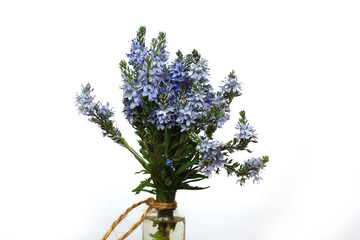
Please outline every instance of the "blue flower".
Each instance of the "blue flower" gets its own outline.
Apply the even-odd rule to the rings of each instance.
[[[194,90],[191,95],[186,99],[195,109],[203,110],[205,106],[205,102],[206,94],[203,92],[198,91],[200,90]]]
[[[90,114],[89,115],[93,114],[94,109],[96,105],[93,101],[95,97],[91,96],[91,93],[93,90],[88,82],[85,87],[82,85],[81,93],[76,95],[76,102],[75,102],[78,108],[79,112],[80,115],[80,113],[84,115]]]
[[[171,166],[172,165],[172,161],[169,159],[167,159],[165,164],[167,165],[165,166]]]
[[[133,66],[135,69],[139,69],[143,64],[148,53],[148,51],[145,46],[145,44],[140,44],[135,38],[134,40],[133,38],[131,47],[130,52],[127,56],[129,59],[129,64]]]
[[[81,113],[90,117],[88,121],[98,124],[103,131],[103,136],[109,136],[113,140],[118,143],[122,144],[124,141],[118,128],[114,126],[114,120],[111,118],[115,115],[112,109],[111,110],[108,102],[105,106],[101,102],[93,103],[94,97],[90,95],[93,90],[88,82],[87,86],[82,86],[82,90],[80,94],[77,94],[76,99],[76,104],[80,112]]]
[[[255,133],[255,129],[251,126],[249,124],[245,124],[241,122],[238,122],[235,128],[240,130],[240,132],[236,134],[235,133],[235,138],[241,141],[242,140],[258,139],[257,138],[257,133]]]
[[[221,150],[223,146],[223,144],[218,141],[211,141],[207,138],[204,138],[199,145],[197,145],[196,149],[199,153],[200,157],[199,165],[201,169],[199,170],[207,176],[211,176],[212,171],[213,171],[224,166],[224,156]]]
[[[194,116],[195,114],[189,106],[184,106],[186,107],[181,107],[178,112],[178,114],[176,120],[177,126],[178,124],[181,128],[181,131],[185,131],[189,130],[191,125],[196,122],[195,121]]]
[[[148,100],[151,101],[155,101],[157,98],[159,92],[158,85],[154,84],[146,84],[142,89],[142,96],[144,97],[148,97]]]
[[[165,165],[171,167],[172,170],[175,171],[175,168],[172,163],[172,160],[168,159],[167,159],[165,163]]]
[[[170,67],[169,75],[169,79],[168,84],[171,85],[171,90],[174,91],[175,95],[179,94],[178,93],[184,89],[185,90],[188,86],[187,87],[184,83],[187,76],[187,72],[186,72],[183,59],[178,58],[174,60],[174,61]]]
[[[224,85],[220,87],[221,90],[219,95],[229,97],[232,99],[233,97],[240,96],[242,95],[241,91],[242,83],[238,82],[237,76],[236,76],[234,71],[232,71],[225,80],[221,81]]]
[[[157,126],[158,131],[159,129],[164,130],[166,125],[170,128],[172,127],[173,123],[174,113],[175,109],[171,106],[167,106],[169,107],[164,107],[155,111],[155,118],[154,122],[156,122]]]
[[[256,158],[252,157],[244,162],[244,166],[249,170],[249,174],[248,178],[254,178],[253,180],[254,184],[255,182],[259,183],[262,179],[259,175],[262,169],[264,169],[265,165],[261,158]]]
[[[213,112],[215,116],[211,116],[209,119],[210,122],[215,126],[219,128],[221,128],[225,122],[229,120],[230,119],[230,115],[228,113],[229,109],[229,105],[228,103],[222,96],[216,95],[213,100],[212,103],[212,112]]]
[[[190,67],[190,72],[191,78],[195,80],[195,82],[200,81],[202,78],[205,82],[209,82],[208,81],[207,77],[209,76],[208,70],[209,71],[208,65],[208,61],[206,59],[202,58],[196,63],[192,63]]]

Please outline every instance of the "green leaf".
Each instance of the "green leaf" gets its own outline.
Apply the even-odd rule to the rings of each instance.
[[[134,156],[143,167],[145,170],[148,170],[148,167],[145,161],[141,158],[135,155]]]
[[[138,187],[132,190],[132,192],[136,192],[134,193],[138,194],[142,191],[143,191],[145,187],[149,186],[152,179],[150,178],[147,179],[143,181],[142,180]]]
[[[175,175],[179,175],[190,168],[195,164],[198,162],[198,158],[196,156],[194,159],[188,162],[183,165],[178,169],[175,171]]]
[[[154,234],[150,234],[151,237],[155,239],[152,240],[165,240],[161,231],[158,231]]]
[[[156,194],[155,190],[142,189],[143,192],[147,192],[151,194]]]
[[[175,156],[174,156],[172,160],[177,161],[188,158],[192,158],[192,156],[193,156],[197,153],[196,148],[196,144],[194,143],[190,144],[187,144],[185,149],[177,150],[180,152],[177,152]]]
[[[146,27],[145,26],[141,26],[138,31],[137,34],[137,41],[138,41],[140,45],[144,44],[146,31]]]
[[[166,126],[165,130],[165,134],[164,149],[165,155],[168,156],[168,149],[170,142],[170,141],[172,137],[171,132],[170,134],[167,126]]]
[[[181,153],[181,155],[173,157],[172,161],[173,160],[174,161],[178,161],[186,158],[191,155],[192,152],[197,153],[193,150],[195,150],[195,147],[189,146],[188,146],[186,150]]]
[[[145,159],[148,160],[149,159],[149,155],[148,154],[144,148],[142,148],[141,147],[140,152]]]
[[[169,152],[170,152],[174,149],[175,149],[184,143],[185,142],[179,142],[179,143],[172,145],[168,151]]]
[[[262,157],[262,162],[265,163],[269,162],[269,157],[267,155]]]
[[[207,177],[201,174],[195,173],[191,173],[193,174],[189,174],[187,177],[187,179],[192,179],[201,178],[205,178],[203,179],[207,178]]]
[[[193,182],[200,181],[206,178],[207,177],[204,177],[200,178],[189,180],[184,181],[183,183],[186,184]]]
[[[136,174],[140,174],[141,173],[145,174],[149,174],[149,172],[145,170],[141,170],[137,172],[134,173]]]
[[[193,182],[195,182],[203,180],[209,178],[201,174],[192,173],[194,174],[190,174],[185,178],[183,183],[186,184]]]
[[[207,187],[201,187],[195,186],[191,186],[186,183],[181,183],[183,184],[180,184],[178,189],[194,190],[201,190],[209,188],[209,186]]]
[[[183,143],[186,141],[186,137],[187,133],[185,132],[184,131],[180,138],[180,141],[178,142]]]

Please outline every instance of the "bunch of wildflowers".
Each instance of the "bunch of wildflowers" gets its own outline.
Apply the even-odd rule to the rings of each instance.
[[[190,183],[208,178],[213,172],[218,173],[221,169],[225,169],[229,175],[237,175],[242,186],[248,178],[257,182],[261,179],[259,175],[268,160],[267,156],[259,158],[251,158],[242,164],[229,158],[230,154],[236,151],[251,151],[247,148],[249,143],[257,141],[257,135],[254,128],[248,123],[244,111],[240,111],[240,119],[236,126],[237,132],[231,141],[224,143],[213,139],[213,135],[230,117],[230,105],[234,98],[242,95],[242,86],[233,70],[223,81],[219,91],[215,92],[209,81],[209,71],[208,62],[195,50],[190,54],[184,56],[180,50],[176,54],[176,58],[169,63],[169,53],[166,49],[166,33],[160,32],[157,38],[152,39],[150,47],[146,47],[145,42],[146,27],[139,27],[136,38],[132,39],[130,52],[127,56],[129,61],[120,61],[121,74],[124,80],[122,87],[123,93],[123,112],[127,120],[134,128],[139,138],[140,154],[129,146],[112,120],[113,113],[108,104],[94,103],[94,99],[91,95],[92,90],[90,84],[83,86],[82,91],[75,99],[80,113],[90,117],[90,121],[99,125],[105,135],[131,151],[144,168],[141,172],[150,176],[133,191],[137,193],[144,191],[152,193],[159,191],[174,192],[179,189],[186,189],[195,190],[204,188],[189,185]]]

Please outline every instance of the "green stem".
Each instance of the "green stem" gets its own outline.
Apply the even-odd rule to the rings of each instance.
[[[148,164],[146,162],[134,149],[124,140],[124,143],[121,145],[123,146],[131,152],[140,163],[147,171],[148,169]]]
[[[158,219],[165,220],[165,222],[159,222],[158,225],[159,232],[160,232],[164,240],[170,240],[170,232],[174,230],[177,223],[173,222],[174,218],[174,210],[168,209],[166,210],[162,210],[158,211]],[[175,197],[176,191],[157,191],[156,195],[158,203],[159,202],[166,203],[170,203],[175,202]]]
[[[153,144],[153,147],[154,159],[157,167],[159,167],[160,163],[160,161],[158,149],[157,140],[156,131],[154,127],[153,126],[150,130],[151,132]]]
[[[135,157],[146,170],[148,170],[148,165],[144,159],[127,143],[125,139],[120,136],[123,140],[120,144],[122,146],[129,150]],[[113,136],[114,136],[117,134],[111,130],[113,130],[113,126],[112,125],[104,128],[103,128],[107,133]],[[102,120],[95,112],[94,115],[99,121],[103,121]]]

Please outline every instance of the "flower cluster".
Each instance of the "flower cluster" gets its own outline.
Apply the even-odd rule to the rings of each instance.
[[[143,57],[147,54],[147,50],[144,43],[140,43],[134,39],[132,42],[131,49],[129,54],[127,54],[127,56],[129,59],[129,64],[131,64],[135,68],[139,67],[143,65],[145,58]]]
[[[254,158],[254,157],[245,161],[245,166],[250,169],[253,169],[250,172],[250,174],[251,176],[258,175],[261,169],[263,169],[265,165],[261,160],[261,158]],[[258,181],[259,178],[255,179],[254,180],[254,181]]]
[[[121,144],[124,140],[121,135],[120,130],[114,126],[114,120],[111,118],[114,116],[114,112],[110,108],[108,102],[105,106],[101,102],[93,103],[95,97],[91,95],[92,89],[89,83],[84,86],[82,86],[82,90],[80,94],[77,94],[76,99],[76,104],[80,113],[84,115],[89,116],[89,121],[98,124],[103,131],[103,137],[108,136],[117,143]]]
[[[138,125],[155,124],[158,130],[164,130],[166,125],[169,129],[175,126],[181,127],[181,131],[188,131],[197,127],[204,128],[205,124],[200,120],[208,114],[212,107],[219,107],[219,105],[215,105],[211,102],[215,95],[208,79],[209,74],[208,61],[204,59],[195,51],[191,54],[184,57],[180,51],[177,52],[177,58],[168,66],[166,63],[169,57],[169,53],[165,49],[166,45],[165,34],[161,32],[158,38],[153,40],[149,51],[144,45],[137,42],[138,41],[144,42],[141,38],[143,29],[140,29],[137,38],[133,40],[128,61],[132,68],[128,67],[125,61],[121,62],[120,67],[125,81],[122,87],[124,91],[123,98],[125,116],[132,125]],[[149,118],[142,117],[145,113]]]
[[[91,92],[94,90],[91,87],[90,83],[88,83],[88,84],[84,86],[82,84],[82,90],[80,94],[77,94],[76,99],[76,104],[80,113],[84,115],[91,114],[89,115],[93,114],[96,104],[93,102],[94,98],[95,97],[91,96]]]
[[[90,84],[82,87],[81,93],[77,95],[76,100],[79,112],[89,117],[90,121],[98,124],[103,131],[104,136],[108,136],[114,141],[127,148],[144,167],[143,173],[151,175],[148,179],[140,183],[135,192],[145,191],[153,193],[157,190],[169,192],[179,189],[189,189],[194,190],[203,188],[191,186],[188,184],[206,178],[224,168],[230,175],[234,174],[238,177],[241,184],[251,177],[256,183],[262,178],[258,175],[268,160],[267,156],[260,158],[252,158],[241,164],[232,160],[229,156],[232,152],[245,150],[251,152],[248,148],[248,144],[257,140],[257,134],[252,126],[247,122],[244,111],[239,112],[241,117],[236,126],[237,132],[231,141],[224,143],[214,140],[213,135],[217,129],[221,128],[230,117],[230,105],[234,98],[242,95],[242,86],[233,70],[222,82],[219,91],[215,92],[209,81],[209,69],[208,62],[195,50],[184,56],[180,50],[176,54],[176,58],[169,63],[169,53],[166,49],[166,36],[165,32],[160,32],[157,38],[152,39],[150,46],[146,48],[145,41],[146,27],[140,27],[136,36],[132,41],[130,51],[127,55],[128,61],[120,61],[120,67],[122,76],[124,81],[121,87],[123,91],[123,113],[140,138],[139,142],[141,155],[128,145],[112,119],[114,114],[108,103],[105,105],[99,102],[95,103]]]
[[[257,134],[254,128],[248,124],[245,116],[245,112],[243,111],[239,113],[241,117],[235,128],[239,130],[239,132],[235,134],[234,139],[226,144],[218,141],[210,141],[209,137],[198,138],[194,140],[199,143],[196,149],[198,150],[200,157],[199,165],[201,169],[200,171],[207,176],[211,176],[211,173],[224,166],[227,161],[224,158],[224,152],[232,153],[236,150],[246,150],[251,151],[246,148],[250,142],[256,142],[257,138]],[[261,179],[258,175],[259,175],[259,171],[254,175],[254,169],[252,169],[251,174],[247,174],[247,176],[254,177],[257,181]],[[260,165],[263,167],[266,165],[264,163]],[[263,158],[258,158],[259,161]],[[245,164],[247,167],[249,164],[246,165],[247,161]],[[230,173],[232,170],[230,168]]]
[[[207,138],[204,138],[201,142],[196,148],[200,155],[200,159],[199,163],[200,171],[205,174],[203,175],[210,176],[211,176],[211,174],[216,168],[220,168],[224,166],[224,156],[221,150],[222,150],[223,146],[219,141],[211,141]]]
[[[255,130],[252,125],[251,127],[249,124],[241,123],[243,122],[238,122],[235,128],[240,130],[240,132],[235,135],[236,138],[241,141],[242,140],[258,139],[257,138],[257,133],[255,133]]]
[[[242,84],[243,83],[238,82],[237,76],[236,76],[234,71],[232,71],[225,80],[221,81],[223,82],[223,85],[220,87],[221,89],[222,96],[225,98],[229,98],[230,100],[231,101],[233,97],[241,96],[242,94],[241,90]]]
[[[252,157],[244,162],[245,169],[248,171],[248,175],[239,180],[241,186],[242,185],[243,185],[246,179],[254,178],[253,179],[254,184],[255,182],[259,183],[262,179],[259,175],[262,169],[264,169],[266,161],[268,160],[265,157],[265,162],[263,158],[256,158]]]

